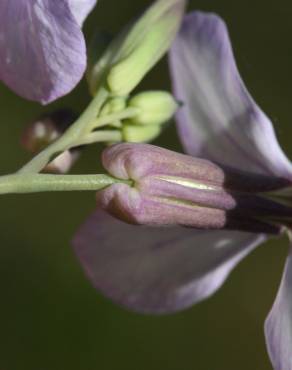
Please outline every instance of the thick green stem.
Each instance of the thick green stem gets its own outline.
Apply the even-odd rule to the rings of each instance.
[[[126,181],[116,179],[104,174],[92,175],[61,175],[39,174],[12,174],[14,175],[0,176],[0,194],[19,193],[30,193],[52,191],[79,191],[90,190],[95,191],[100,190],[110,185],[117,183],[130,183]]]

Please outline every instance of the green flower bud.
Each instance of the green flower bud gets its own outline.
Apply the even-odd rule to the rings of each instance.
[[[123,136],[123,140],[127,142],[138,143],[149,142],[153,140],[160,135],[161,131],[161,127],[158,125],[139,126],[131,124],[132,123],[124,123],[122,129]]]
[[[154,124],[158,125],[163,123],[171,119],[178,108],[178,104],[174,98],[170,93],[162,91],[150,91],[148,92],[143,92],[137,95],[130,99],[128,106],[131,107],[139,108],[140,113],[131,120],[131,122],[136,124],[143,125]]]
[[[100,113],[100,117],[116,113],[123,111],[126,107],[126,99],[125,99],[121,97],[116,97],[112,99],[108,100],[102,109]]]
[[[108,100],[101,110],[99,117],[102,117],[112,115],[121,112],[126,109],[126,99],[121,97],[118,97]],[[119,120],[115,120],[109,124],[109,126],[117,128],[121,128],[123,123]]]
[[[153,66],[159,61],[169,48],[176,34],[181,23],[186,1],[184,0],[157,0],[144,14],[141,18],[130,27],[129,27],[112,42],[96,65],[92,69],[90,85],[93,92],[95,91],[103,79],[105,79],[110,90],[114,94],[118,96],[128,95],[140,82]]]

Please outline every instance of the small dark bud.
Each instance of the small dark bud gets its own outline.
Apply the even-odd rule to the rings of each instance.
[[[40,117],[31,123],[25,128],[21,137],[21,144],[24,149],[33,154],[36,154],[45,148],[61,136],[67,129],[78,117],[74,112],[68,109],[64,109],[41,115]],[[45,167],[44,171],[56,173],[67,173],[79,157],[79,149],[77,148],[61,154]]]
[[[21,144],[23,148],[30,152],[34,154],[38,152],[43,149],[54,141],[63,134],[70,125],[76,120],[78,116],[70,110],[65,109],[59,110],[52,113],[43,114],[38,118],[31,123],[25,128],[21,137]]]

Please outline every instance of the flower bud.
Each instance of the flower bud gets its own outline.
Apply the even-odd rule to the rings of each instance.
[[[144,14],[141,18],[119,35],[109,46],[101,58],[92,69],[90,85],[91,91],[95,91],[103,79],[106,79],[109,90],[115,95],[120,96],[128,95],[140,82],[143,78],[162,57],[168,50],[177,32],[181,22],[184,11],[186,0],[157,0]]]
[[[162,91],[150,91],[146,92],[143,92],[136,95],[128,101],[128,106],[131,107],[139,108],[139,114],[131,119],[131,122],[140,125],[159,125],[164,123],[172,118],[178,108],[178,104],[174,98],[170,93]]]
[[[76,120],[77,116],[70,110],[63,109],[49,114],[44,114],[26,127],[21,138],[21,143],[24,149],[25,149],[31,153],[35,154],[42,150],[61,136],[72,123]],[[56,173],[67,173],[79,157],[79,150],[77,148],[72,150],[63,152],[45,167],[44,171]]]
[[[25,128],[21,137],[21,143],[24,149],[34,154],[38,152],[43,149],[54,141],[61,136],[70,125],[76,120],[77,117],[71,110],[63,109],[51,113],[42,115],[31,123]]]
[[[131,123],[123,123],[122,128],[123,139],[125,142],[136,143],[140,143],[149,142],[153,140],[160,135],[161,131],[161,127],[157,125],[142,126],[138,126]]]
[[[70,171],[70,170],[80,156],[80,153],[78,149],[74,149],[72,150],[68,150],[62,153],[58,156],[45,167],[44,172],[55,173],[64,174]]]
[[[123,111],[126,107],[127,106],[126,99],[122,97],[114,97],[116,98],[109,99],[102,108],[99,115],[101,117],[109,115]]]
[[[112,115],[121,112],[126,109],[126,99],[121,97],[114,97],[116,98],[109,99],[102,108],[100,112],[99,117],[102,117]],[[108,126],[120,129],[122,126],[122,121],[120,120],[115,120],[108,124]]]
[[[192,227],[199,229],[225,229],[246,230],[252,232],[279,233],[286,219],[292,221],[292,208],[273,201],[262,196],[262,192],[274,190],[286,185],[281,179],[273,179],[246,173],[240,173],[225,169],[209,161],[188,156],[150,145],[142,144],[118,144],[105,150],[103,154],[103,165],[112,176],[125,180],[132,180],[132,186],[124,184],[115,184],[97,193],[97,201],[100,206],[115,216],[128,223],[154,226],[159,225],[178,225]]]

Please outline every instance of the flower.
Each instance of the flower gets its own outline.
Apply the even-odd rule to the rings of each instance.
[[[192,228],[136,226],[127,224],[115,219],[98,209],[85,223],[76,234],[73,243],[81,263],[94,286],[116,302],[139,312],[158,313],[171,312],[183,309],[210,296],[220,287],[237,263],[268,237],[266,232],[255,233],[250,231],[228,230],[196,230]],[[170,64],[175,96],[185,104],[177,116],[179,136],[187,153],[193,156],[205,158],[214,162],[221,168],[226,168],[272,179],[282,179],[292,184],[292,165],[279,146],[271,122],[255,103],[247,91],[238,73],[225,24],[217,15],[195,12],[187,16],[170,52]],[[292,299],[291,295],[292,273],[292,248],[287,260],[283,277],[276,300],[265,324],[265,330],[268,350],[275,370],[292,370]],[[291,187],[286,194],[291,207]],[[119,161],[121,157],[117,156],[115,160]]]
[[[201,156],[237,168],[263,174],[292,179],[292,165],[283,153],[277,142],[271,122],[255,103],[247,91],[239,75],[237,70],[225,25],[217,16],[197,12],[187,16],[170,54],[170,62],[174,87],[177,97],[185,102],[185,108],[180,111],[178,118],[178,128],[180,137],[186,152],[192,155]],[[292,282],[292,248],[290,248],[281,284],[274,304],[265,322],[265,331],[267,347],[271,360],[275,370],[292,370],[292,296],[291,292]]]
[[[86,47],[84,37],[81,30],[82,23],[88,14],[96,4],[96,0],[2,0],[0,4],[0,80],[21,96],[27,99],[37,101],[46,104],[70,92],[82,78],[86,67]]]
[[[280,233],[283,225],[292,220],[292,207],[279,203],[271,197],[278,191],[292,186],[292,181],[236,171],[232,169],[221,167],[207,160],[181,154],[148,144],[142,145],[125,143],[112,146],[104,151],[102,157],[103,166],[112,177],[124,180],[128,183],[117,183],[97,193],[97,205],[123,221],[132,224],[151,226],[172,226],[176,225],[192,227],[199,229],[223,229],[262,232],[274,234]]]

